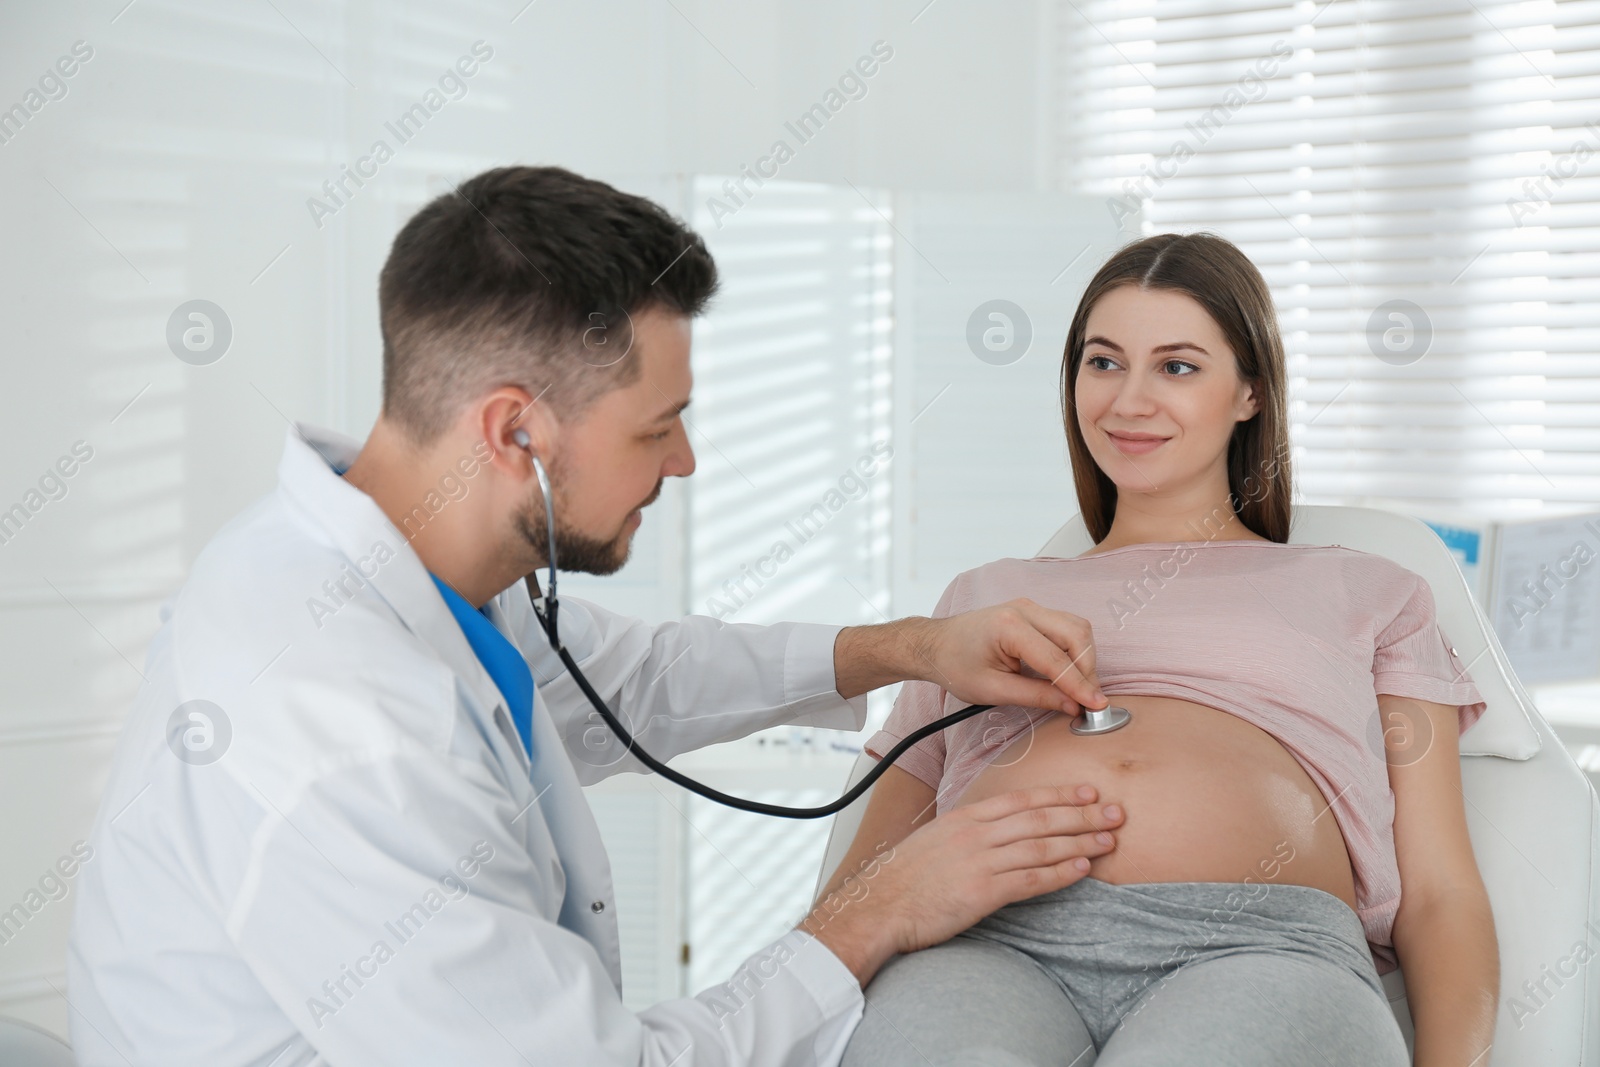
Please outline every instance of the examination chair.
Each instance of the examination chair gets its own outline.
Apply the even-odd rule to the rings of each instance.
[[[74,1067],[75,1059],[70,1047],[53,1034],[26,1022],[6,1017],[0,1017],[0,1064],[4,1067]]]
[[[1460,739],[1461,771],[1469,833],[1494,914],[1499,945],[1501,992],[1493,1051],[1472,1067],[1600,1067],[1600,915],[1594,883],[1600,848],[1600,805],[1588,780],[1531,702],[1449,550],[1426,524],[1408,516],[1370,508],[1302,505],[1295,507],[1290,542],[1342,546],[1388,557],[1424,577],[1431,587],[1441,628],[1452,643],[1487,704],[1485,713]],[[870,792],[835,816],[817,886],[818,894],[841,862],[856,833]],[[1040,556],[1075,557],[1094,545],[1080,516],[1073,517],[1041,548]],[[1390,1004],[1411,1051],[1414,1033],[1401,969],[1381,977]],[[858,782],[877,761],[864,751],[853,766],[848,785]]]

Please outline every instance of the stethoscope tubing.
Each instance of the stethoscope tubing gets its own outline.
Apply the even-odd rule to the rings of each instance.
[[[991,705],[972,705],[921,727],[903,739],[887,753],[868,774],[833,802],[815,807],[793,807],[765,803],[724,793],[677,771],[654,757],[639,745],[592,686],[560,639],[557,620],[559,604],[557,597],[556,537],[551,486],[543,464],[529,448],[544,500],[547,520],[548,591],[534,601],[534,610],[547,637],[573,679],[609,728],[641,763],[664,778],[709,800],[731,808],[774,817],[797,819],[814,819],[834,814],[847,807],[867,791],[905,751],[922,739],[995,706]],[[525,436],[518,441],[528,447]],[[543,605],[548,603],[548,616]]]
[[[889,750],[871,771],[833,802],[815,807],[794,807],[765,803],[724,793],[667,766],[640,746],[597,693],[560,640],[557,619],[559,606],[556,587],[556,538],[551,488],[544,465],[529,449],[544,500],[547,520],[548,591],[533,600],[533,607],[546,636],[570,674],[610,730],[641,763],[664,778],[711,801],[735,809],[779,818],[812,819],[829,816],[849,806],[869,789],[903,753],[924,738],[955,725],[983,711],[992,709],[995,705],[971,705],[918,728]],[[527,448],[525,436],[518,439]]]
[[[888,752],[868,774],[833,802],[815,807],[792,807],[766,803],[727,794],[669,767],[640,747],[590,684],[571,655],[554,634],[554,606],[548,623],[537,605],[535,609],[555,649],[574,680],[611,730],[644,765],[661,776],[705,798],[727,807],[769,816],[794,819],[811,819],[829,816],[847,807],[867,791],[905,751],[924,738],[995,706],[991,705],[972,705],[921,727],[904,738]]]

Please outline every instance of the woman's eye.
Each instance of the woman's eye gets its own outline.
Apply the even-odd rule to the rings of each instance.
[[[666,430],[649,436],[651,440],[662,440],[669,436],[672,431],[670,430]]]
[[[1172,359],[1162,363],[1163,370],[1169,370],[1174,367],[1183,367],[1195,373],[1200,369],[1195,365],[1182,360]],[[1097,355],[1086,357],[1085,362],[1096,370],[1107,369],[1100,366],[1101,362],[1111,362],[1110,357]],[[1188,372],[1182,372],[1171,375],[1175,377],[1189,376]]]

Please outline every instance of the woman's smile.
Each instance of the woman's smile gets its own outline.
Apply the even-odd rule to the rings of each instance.
[[[1163,437],[1131,438],[1108,432],[1107,437],[1120,451],[1132,455],[1142,455],[1153,451],[1171,439]]]

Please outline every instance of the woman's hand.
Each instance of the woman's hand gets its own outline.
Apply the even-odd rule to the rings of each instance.
[[[1076,714],[1079,705],[1098,710],[1110,705],[1107,697],[1100,691],[1096,674],[1092,627],[1088,620],[1068,612],[1042,607],[1026,597],[946,617],[926,620],[922,650],[923,679],[934,683],[968,704],[1010,705],[1056,709]]]

